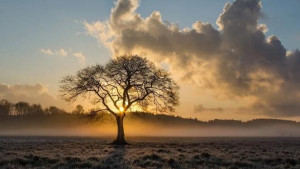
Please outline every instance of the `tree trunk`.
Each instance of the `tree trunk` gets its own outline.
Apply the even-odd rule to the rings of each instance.
[[[116,118],[118,130],[116,131],[118,131],[117,138],[111,143],[114,144],[118,145],[122,145],[129,144],[125,141],[125,137],[123,123],[124,116],[120,115],[117,115]]]

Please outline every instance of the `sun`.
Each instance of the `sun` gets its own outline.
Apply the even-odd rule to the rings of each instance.
[[[119,109],[120,112],[123,112],[124,110],[125,109],[121,106]]]

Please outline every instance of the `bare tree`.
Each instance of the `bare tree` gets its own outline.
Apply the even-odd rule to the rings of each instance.
[[[15,104],[15,109],[17,113],[17,115],[27,115],[30,111],[30,104],[26,102],[21,101]]]
[[[32,104],[30,107],[30,109],[28,113],[30,115],[43,115],[44,113],[44,111],[41,105],[39,104]]]
[[[123,120],[127,113],[131,111],[135,108],[139,108],[143,110],[147,110],[155,108],[155,110],[164,112],[169,111],[174,111],[174,106],[178,105],[179,96],[178,92],[179,88],[177,84],[171,79],[170,74],[162,69],[155,67],[153,63],[144,58],[134,55],[132,56],[121,56],[111,60],[104,66],[98,65],[88,67],[81,70],[74,76],[67,76],[62,79],[60,88],[63,98],[68,101],[72,101],[77,99],[80,96],[88,97],[94,104],[98,104],[101,108],[97,112],[106,112],[115,116],[118,128],[118,133],[117,137],[113,142],[113,144],[126,144],[123,124]]]
[[[72,113],[75,114],[83,114],[84,113],[84,109],[82,105],[77,105],[75,109],[75,111],[74,109]]]
[[[12,104],[6,100],[2,100],[4,99],[0,100],[0,117],[3,118],[9,116],[11,113],[13,108],[13,104]]]

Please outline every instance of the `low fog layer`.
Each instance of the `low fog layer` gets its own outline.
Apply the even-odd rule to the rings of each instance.
[[[300,136],[300,124],[296,122],[290,121],[265,119],[255,120],[244,122],[233,120],[217,120],[206,122],[199,121],[195,119],[186,119],[179,117],[164,115],[157,115],[145,113],[135,113],[127,115],[124,122],[125,132],[126,136],[130,137],[135,136],[158,136],[167,137],[171,136],[180,137],[192,137],[205,136],[209,137],[236,136],[249,137],[262,136],[293,136],[291,137]],[[108,137],[114,137],[117,133],[117,128],[114,117],[106,114],[92,119],[89,118],[85,115],[64,114],[62,115],[50,115],[34,117],[35,116],[11,117],[7,119],[1,119],[0,130],[0,135],[17,135],[46,136],[85,136]]]

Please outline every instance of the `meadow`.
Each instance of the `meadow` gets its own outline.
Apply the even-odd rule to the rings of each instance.
[[[300,168],[300,138],[292,137],[191,137],[129,137],[128,141],[132,144],[124,146],[118,146],[110,145],[112,138],[88,137],[39,137],[17,136],[0,136],[0,168],[59,168],[63,169],[72,168],[105,168],[109,169],[124,168],[173,168],[177,169],[184,168],[284,168]]]

